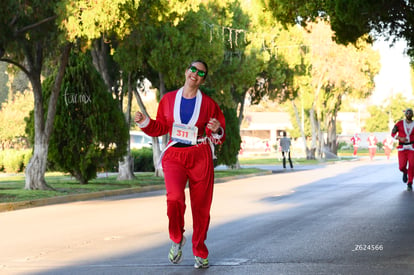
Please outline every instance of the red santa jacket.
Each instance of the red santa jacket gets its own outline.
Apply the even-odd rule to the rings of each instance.
[[[351,138],[351,142],[352,142],[354,147],[359,147],[359,144],[361,140],[359,136],[355,135],[352,137]]]
[[[368,142],[368,147],[371,148],[376,148],[377,141],[377,137],[373,135],[370,135],[367,140]]]
[[[402,150],[406,149],[414,150],[414,149],[410,149],[414,146],[409,146],[413,144],[414,142],[414,132],[413,130],[414,126],[414,122],[408,123],[405,122],[405,120],[399,120],[395,125],[392,131],[391,135],[394,139],[398,133],[398,137],[406,137],[408,140],[404,143],[403,144],[400,140],[397,148],[398,150]],[[406,145],[411,148],[403,148],[406,147],[405,145]]]
[[[391,137],[387,137],[383,142],[384,148],[392,149],[394,145],[394,139]]]
[[[196,104],[193,117],[196,118],[195,126],[198,128],[198,138],[206,137],[215,144],[220,144],[224,142],[226,134],[225,133],[225,119],[223,114],[217,103],[210,97],[200,91],[198,91],[196,98]],[[174,121],[176,123],[179,116],[179,107],[181,100],[182,89],[181,89],[167,93],[163,96],[159,104],[157,114],[156,120],[150,118],[147,122],[143,121],[144,125],[141,125],[141,129],[147,134],[151,136],[160,136],[169,133],[171,135]],[[220,123],[222,130],[221,136],[213,134],[211,130],[206,127],[211,118],[216,118]]]

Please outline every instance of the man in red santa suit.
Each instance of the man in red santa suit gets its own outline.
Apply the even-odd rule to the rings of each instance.
[[[361,139],[356,132],[352,138],[351,136],[351,141],[353,145],[354,150],[353,155],[354,156],[358,155],[357,154],[357,153]]]
[[[376,153],[377,145],[377,138],[374,134],[370,134],[368,138],[367,137],[369,152],[370,160],[374,160],[373,159]]]
[[[168,257],[172,263],[176,264],[182,261],[182,248],[186,241],[184,234],[184,216],[186,208],[185,199],[185,188],[188,180],[189,186],[193,223],[192,250],[195,257],[195,268],[209,268],[208,256],[209,252],[205,244],[210,221],[210,210],[212,201],[214,180],[214,166],[213,161],[215,144],[221,144],[225,138],[225,118],[217,103],[210,97],[199,90],[199,86],[204,82],[208,73],[208,66],[203,60],[192,61],[185,71],[185,83],[182,88],[165,94],[160,101],[155,121],[140,112],[136,112],[135,121],[144,132],[153,137],[169,134],[170,138],[169,142],[161,155],[161,160],[164,176],[167,195],[167,215],[169,219],[169,234],[172,244]]]
[[[414,129],[413,114],[413,109],[409,108],[405,110],[405,119],[398,121],[392,129],[391,136],[396,139],[399,143],[397,147],[398,152],[399,168],[400,171],[403,172],[403,182],[407,184],[407,189],[412,191],[412,186],[414,170],[414,150],[413,146],[414,140],[414,134],[413,127]],[[408,168],[406,167],[408,163]]]
[[[394,145],[394,139],[390,136],[389,135],[386,139],[385,138],[383,142],[384,150],[385,154],[387,158],[387,160],[389,160],[391,153],[392,150]]]

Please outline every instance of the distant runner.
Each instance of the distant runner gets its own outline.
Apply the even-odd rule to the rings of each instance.
[[[398,151],[399,169],[403,174],[403,182],[407,184],[407,190],[412,190],[413,177],[414,167],[414,150],[413,146],[414,140],[414,130],[413,132],[414,124],[412,119],[413,115],[413,109],[409,108],[405,110],[405,114],[406,118],[397,122],[392,130],[391,136],[395,138],[399,141],[397,148]],[[408,168],[406,167],[408,163]]]
[[[290,167],[293,168],[293,166],[291,158],[290,149],[291,143],[291,139],[287,137],[287,133],[285,132],[283,132],[283,136],[280,140],[280,145],[282,153],[283,163],[283,168],[286,168],[286,155],[287,155],[289,163],[290,163]]]

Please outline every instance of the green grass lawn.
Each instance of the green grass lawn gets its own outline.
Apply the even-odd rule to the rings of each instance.
[[[136,179],[128,181],[120,181],[116,180],[116,175],[110,175],[92,180],[87,184],[81,185],[76,180],[65,174],[53,172],[55,173],[46,173],[46,183],[55,190],[25,190],[24,188],[25,184],[24,175],[6,176],[0,176],[0,203],[9,202],[25,201],[76,194],[130,188],[137,188],[152,185],[163,185],[164,181],[163,178],[155,177],[153,172],[136,173]],[[249,174],[253,174],[263,171],[255,168],[244,168],[242,169],[232,169],[216,171],[216,178],[223,178],[235,175]]]
[[[281,158],[273,157],[261,158],[257,158],[251,157],[253,158],[243,158],[239,159],[240,164],[243,165],[278,165],[282,163],[282,159]],[[317,164],[322,162],[318,160],[307,160],[303,158],[292,158],[292,160],[296,163],[305,164],[303,165],[310,164]]]

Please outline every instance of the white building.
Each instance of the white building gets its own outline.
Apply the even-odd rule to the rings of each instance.
[[[255,147],[262,147],[265,145],[257,145],[257,141],[262,143],[268,141],[271,147],[277,142],[277,138],[281,136],[281,132],[286,131],[289,133],[289,129],[293,129],[291,118],[289,114],[285,112],[250,112],[245,115],[240,131],[243,140],[247,140],[251,143],[255,142]],[[365,112],[340,112],[337,117],[337,121],[338,125],[342,131],[341,133],[336,133],[346,136],[351,136],[355,133],[361,133],[361,129],[363,129],[365,124],[365,120],[369,117],[369,113]]]

